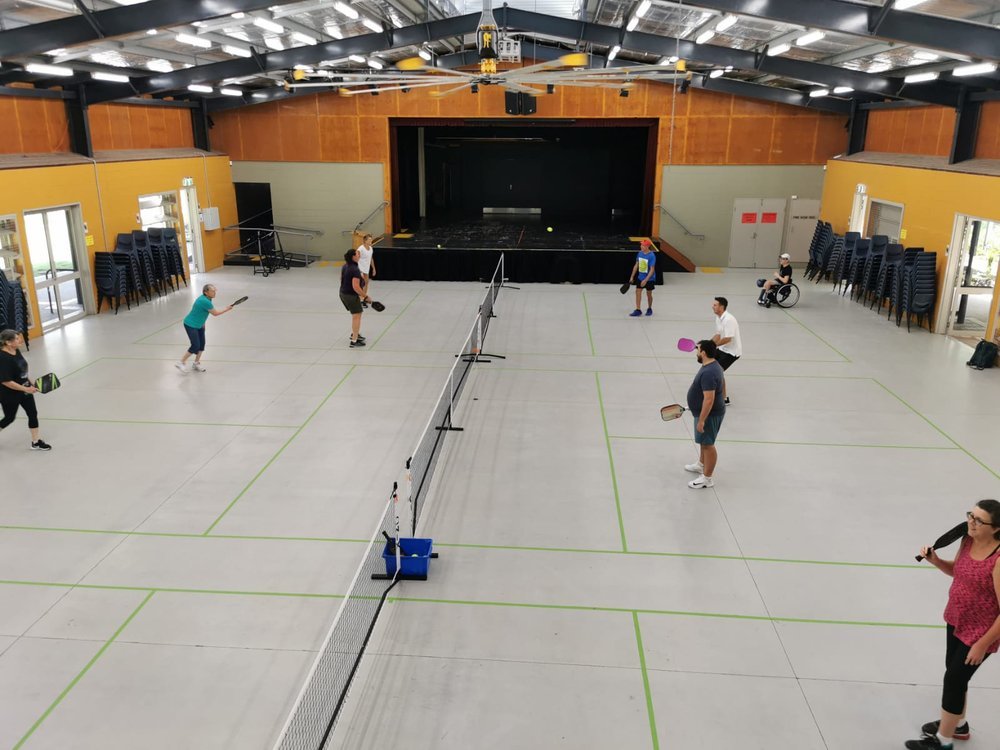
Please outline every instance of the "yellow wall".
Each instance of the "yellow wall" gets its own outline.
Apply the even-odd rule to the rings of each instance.
[[[183,177],[193,177],[201,207],[215,206],[219,208],[221,226],[237,223],[235,195],[228,157],[214,156],[127,162],[119,162],[11,170],[4,170],[0,182],[0,214],[17,214],[22,249],[30,264],[32,248],[28,247],[22,212],[79,203],[83,221],[95,242],[88,250],[91,269],[95,252],[112,250],[118,233],[141,228],[138,218],[138,195],[180,190]],[[203,241],[206,270],[221,266],[225,252],[238,246],[238,231],[203,231]],[[40,318],[30,273],[27,277],[27,292],[36,325],[30,332],[32,338],[41,335]]]
[[[842,235],[847,230],[857,183],[865,184],[870,199],[890,201],[904,205],[903,228],[908,234],[902,244],[907,247],[919,247],[938,253],[938,303],[942,302],[941,285],[946,261],[944,250],[950,244],[956,214],[960,213],[1000,223],[1000,177],[831,160],[827,165],[821,209],[821,219],[830,222],[835,232]],[[993,336],[997,329],[998,290],[994,290],[994,296],[990,317],[991,325],[988,337]]]

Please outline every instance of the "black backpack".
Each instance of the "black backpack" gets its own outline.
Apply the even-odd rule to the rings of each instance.
[[[982,339],[977,345],[971,358],[967,363],[968,366],[981,370],[988,368],[992,368],[995,364],[998,354],[998,346],[991,342]]]

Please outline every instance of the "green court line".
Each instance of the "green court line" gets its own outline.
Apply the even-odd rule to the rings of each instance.
[[[150,600],[154,594],[151,590],[143,600],[133,611],[83,668],[64,689],[14,746],[13,750],[19,750],[25,743],[39,727],[58,706],[75,686],[87,673]]]
[[[356,367],[352,366],[333,387],[305,420],[288,439],[247,484],[205,531],[204,535],[209,535],[213,530],[244,495],[302,431],[352,373]]]
[[[591,351],[591,356],[596,356],[596,350],[592,332],[591,322],[591,318],[589,314],[589,309],[587,301],[586,292],[582,292],[582,296],[585,316],[587,326],[588,338]]]
[[[790,318],[840,356],[847,362],[852,362],[852,360],[835,347],[829,342],[809,327],[805,325],[802,321],[783,308],[778,308]]]
[[[353,366],[375,368],[416,369],[438,369],[447,370],[451,368],[445,365],[401,364],[345,363],[301,362],[266,360],[243,360],[221,359],[211,358],[210,363],[257,364],[299,366],[304,368],[319,367],[346,367]],[[126,357],[116,356],[100,358],[127,361],[142,361],[171,362],[175,361],[176,357]],[[329,352],[333,351],[332,347],[324,351]]]
[[[475,543],[435,542],[436,547],[463,549],[475,549],[520,552],[540,552],[570,554],[618,555],[669,558],[700,559],[854,567],[919,570],[923,571],[932,570],[927,565],[805,559],[730,555],[703,553],[646,551],[560,547],[497,545]],[[288,542],[368,544],[370,540],[362,539],[327,537],[215,534],[209,536],[193,533],[113,530],[8,525],[0,525],[0,530],[105,535],[195,539]]]
[[[637,611],[632,611],[632,616],[640,664],[646,702],[648,718],[650,727],[653,750],[659,750],[659,742],[655,719],[655,714],[653,704],[643,644],[640,626]]]
[[[374,348],[385,335],[392,327],[404,314],[417,298],[419,297],[423,290],[423,288],[421,288],[390,322],[386,327],[373,342],[369,348],[369,349]]]
[[[156,335],[162,332],[179,325],[183,322],[183,317],[182,319],[178,319],[147,335],[133,342],[133,344],[139,344]]]
[[[505,356],[569,358],[583,358],[606,357],[610,359],[673,360],[694,360],[688,357],[660,355],[594,354],[584,354],[560,352],[522,352],[504,351]],[[801,363],[839,364],[851,364],[849,360],[814,359],[768,358],[754,357],[752,361],[761,362],[775,362],[796,364]],[[390,350],[380,350],[387,353],[400,354],[447,354],[447,352],[427,350],[392,349]],[[256,348],[254,347],[241,347],[245,348]],[[330,349],[323,349],[324,352]]]
[[[953,438],[939,426],[927,417],[887,386],[877,379],[872,378],[872,380],[925,422],[993,476],[1000,479],[1000,475],[994,470]]]
[[[247,345],[239,345],[212,343],[210,346],[212,350],[219,349],[253,349],[258,350],[262,349],[273,350],[317,351],[324,352],[330,351],[332,347],[316,347],[282,346],[269,344]],[[183,347],[183,342],[161,344],[148,342],[140,340],[132,343],[133,345],[154,346]]]
[[[795,446],[835,447],[852,448],[875,448],[888,449],[953,451],[962,449],[948,446],[920,446],[898,445],[826,443],[797,441],[774,441],[754,440],[720,439],[716,442],[735,444],[784,445]],[[611,439],[681,442],[692,442],[692,437],[672,437],[609,435]]]
[[[197,594],[235,596],[322,599],[342,599],[346,596],[342,594],[326,594],[303,592],[285,592],[242,590],[202,589],[171,587],[160,587],[92,584],[50,582],[26,580],[0,580],[0,585],[35,587],[137,592]]]
[[[608,431],[600,380],[600,374],[595,372],[594,374],[604,435],[605,439],[609,462],[610,472],[614,494],[616,511],[622,546],[622,551],[627,553],[628,549],[621,506],[620,495],[618,486],[612,449]]]
[[[61,376],[62,380],[71,376],[72,376],[104,359],[104,357],[99,357],[84,365]]]
[[[255,428],[282,429],[296,429],[300,425],[280,425],[258,424],[224,423],[192,422],[176,421],[135,420],[123,419],[93,419],[77,418],[45,417],[46,421],[65,422],[100,423],[142,425],[181,426],[212,427]]]

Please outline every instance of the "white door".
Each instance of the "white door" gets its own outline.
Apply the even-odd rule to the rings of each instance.
[[[819,215],[820,201],[812,199],[792,199],[790,205],[788,224],[784,248],[784,252],[788,253],[791,257],[792,262],[808,262],[809,248],[816,229],[816,225]]]
[[[868,203],[867,186],[863,184],[858,184],[854,195],[848,231],[855,232],[862,234],[866,225]]]
[[[735,199],[732,216],[729,267],[738,268],[753,268],[755,259],[757,230],[759,230],[761,199]]]
[[[964,217],[964,226],[956,272],[953,276],[953,287],[947,333],[961,338],[978,339],[985,336],[989,321],[989,313],[996,284],[1000,259],[1000,224],[971,217]]]
[[[43,331],[48,331],[85,316],[92,305],[90,298],[90,284],[86,280],[83,247],[82,227],[79,205],[27,212],[23,215],[38,305]]]
[[[755,268],[771,268],[777,266],[777,258],[782,252],[784,236],[785,216],[787,201],[782,198],[761,199],[760,222],[756,240],[755,255]]]
[[[181,188],[181,205],[183,225],[183,238],[185,251],[191,273],[200,273],[204,271],[204,260],[202,238],[202,230],[196,189],[193,185]]]

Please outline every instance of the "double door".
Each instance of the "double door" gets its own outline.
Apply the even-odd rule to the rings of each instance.
[[[735,268],[749,268],[776,267],[778,262],[777,258],[782,252],[785,221],[786,199],[782,198],[734,199],[732,222],[729,266]]]
[[[51,330],[86,315],[88,285],[83,282],[85,272],[81,266],[82,247],[82,230],[79,205],[24,212],[25,232],[29,251],[36,298],[43,331]]]

